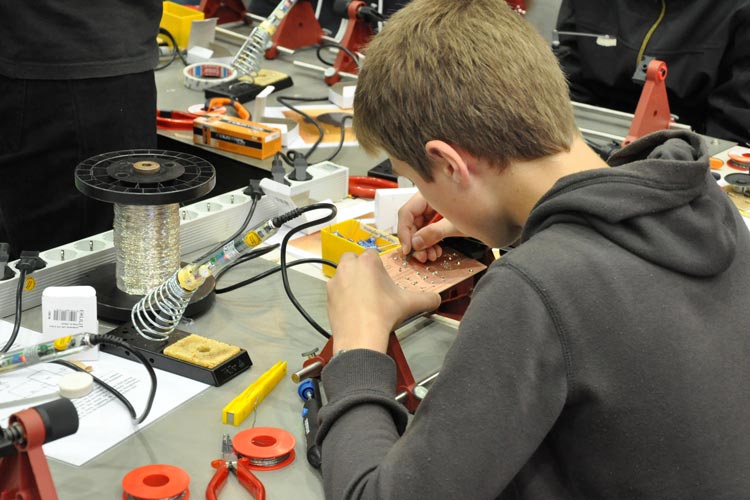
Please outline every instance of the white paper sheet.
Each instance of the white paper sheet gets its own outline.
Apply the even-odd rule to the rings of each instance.
[[[148,418],[145,422],[137,426],[122,403],[109,393],[96,384],[90,395],[73,400],[79,415],[79,428],[78,433],[43,445],[45,455],[76,466],[82,465],[165,414],[204,391],[211,386],[156,369],[157,379],[156,396]],[[57,381],[63,375],[70,373],[70,369],[56,364],[42,363],[18,370],[0,374],[0,422],[5,428],[9,416],[18,411],[55,399],[57,395]],[[93,369],[92,374],[118,389],[133,405],[138,416],[142,414],[150,388],[150,378],[144,367],[138,363],[101,352],[99,361],[87,362]],[[34,344],[41,334],[23,328],[19,335],[25,344]],[[13,325],[0,320],[0,341],[6,342]]]

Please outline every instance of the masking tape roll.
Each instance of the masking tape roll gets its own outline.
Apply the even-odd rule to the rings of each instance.
[[[188,89],[197,90],[201,90],[234,80],[238,75],[237,71],[229,65],[223,63],[213,62],[211,63],[197,63],[186,66],[183,70],[183,83]]]
[[[163,464],[153,464],[137,468],[125,475],[122,481],[123,493],[123,500],[151,500],[174,499],[187,500],[189,496],[189,475],[182,469],[175,466]]]
[[[282,468],[291,463],[295,457],[294,447],[295,441],[293,435],[282,429],[271,427],[256,427],[244,430],[236,434],[232,441],[234,450],[238,455],[249,459],[249,468],[256,470],[273,470]]]

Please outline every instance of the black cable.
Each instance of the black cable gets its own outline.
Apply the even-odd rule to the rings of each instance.
[[[202,262],[222,249],[226,245],[242,234],[249,224],[253,217],[258,203],[258,198],[253,197],[251,206],[247,215],[241,227],[234,234],[224,241],[218,244],[199,258],[192,261],[196,262]]]
[[[284,288],[291,302],[301,315],[322,335],[326,338],[330,338],[331,334],[321,327],[307,312],[298,301],[292,292],[289,283],[286,258],[286,250],[292,235],[304,229],[318,225],[332,220],[336,217],[337,209],[332,203],[317,203],[301,208],[301,213],[323,208],[329,209],[332,212],[327,216],[304,223],[291,229],[283,238],[280,249],[280,264],[282,280]]]
[[[154,71],[158,71],[167,67],[173,63],[178,56],[182,63],[187,66],[188,62],[187,61],[180,50],[177,42],[173,35],[167,30],[163,28],[159,28],[159,34],[164,35],[171,44],[172,51],[169,55],[170,57],[168,61],[154,68]]]
[[[342,150],[345,139],[346,127],[346,120],[353,119],[353,115],[345,115],[341,120],[340,124],[341,130],[340,140],[337,147],[333,153],[320,162],[332,161],[339,153]]]
[[[215,289],[215,293],[220,294],[230,292],[263,279],[281,270],[281,266],[279,265],[265,271],[259,274],[245,280],[226,287],[221,289]],[[337,266],[334,262],[320,258],[306,258],[287,263],[287,268],[309,263],[316,264],[324,264],[336,268]]]
[[[326,60],[322,57],[321,52],[324,48],[332,47],[344,52],[348,56],[351,58],[359,70],[361,70],[361,63],[358,56],[350,50],[342,45],[338,43],[330,41],[325,41],[318,45],[316,49],[316,56],[320,62],[329,66],[333,66],[335,64],[335,60],[333,63]]]
[[[15,301],[15,315],[13,329],[9,339],[2,349],[0,349],[0,353],[6,353],[15,341],[18,335],[21,326],[22,306],[22,297],[27,271],[23,268],[20,272]]]
[[[287,101],[312,102],[323,101],[327,101],[329,97],[317,98],[294,97],[286,96],[277,96],[277,102],[278,102],[301,116],[305,119],[313,123],[318,130],[318,138],[309,151],[304,154],[304,158],[308,159],[322,141],[325,133],[319,122],[306,113],[288,103]],[[289,151],[287,154],[291,153],[293,151]]]
[[[95,382],[122,402],[129,412],[131,416],[131,418],[135,420],[137,416],[134,408],[127,398],[121,393],[119,391],[102,380],[79,366],[66,360],[60,359],[49,361],[74,370],[90,374]]]
[[[140,417],[136,419],[137,425],[141,423],[147,418],[153,404],[157,387],[157,380],[155,372],[152,366],[142,353],[135,349],[126,342],[115,336],[106,334],[104,335],[91,335],[90,338],[92,345],[97,345],[101,343],[110,344],[119,347],[128,351],[141,362],[146,369],[151,379],[151,387],[145,407]]]
[[[286,254],[288,243],[292,235],[306,228],[311,227],[333,220],[338,212],[334,204],[328,203],[317,203],[299,209],[302,213],[322,208],[327,208],[332,212],[328,215],[305,223],[294,227],[286,234],[282,240],[280,250],[280,268],[284,289],[293,305],[308,322],[320,333],[326,338],[330,338],[331,335],[314,320],[301,305],[294,295],[289,284],[287,269]]]
[[[278,227],[288,220],[295,218],[306,212],[323,208],[329,209],[331,213],[325,216],[294,227],[283,237],[280,247],[280,265],[242,282],[221,289],[217,289],[216,293],[225,293],[262,279],[281,270],[283,286],[287,295],[294,306],[313,328],[327,338],[331,336],[325,329],[318,324],[302,306],[294,295],[289,284],[287,269],[296,265],[307,263],[322,263],[336,268],[335,263],[322,259],[303,259],[290,263],[286,262],[286,251],[289,241],[294,234],[304,229],[333,220],[338,212],[334,204],[328,203],[318,203],[296,209],[288,213],[274,219],[274,224]]]
[[[293,150],[289,150],[289,151],[285,153],[282,151],[276,152],[276,156],[280,157],[288,166],[295,167],[294,162],[297,157],[302,154],[297,151]]]
[[[214,275],[215,283],[218,283],[220,279],[226,272],[240,264],[254,259],[271,252],[279,247],[279,244],[276,244],[254,250],[241,256],[234,262],[221,269]],[[215,293],[224,293],[218,290],[220,289],[215,289]]]

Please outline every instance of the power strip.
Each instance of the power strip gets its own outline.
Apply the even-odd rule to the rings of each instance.
[[[283,213],[312,203],[326,201],[340,201],[348,196],[348,189],[349,169],[330,162],[322,162],[308,167],[307,171],[313,178],[307,181],[295,181],[289,179],[289,175],[285,176],[290,185],[282,184],[271,179],[262,179],[259,184],[268,197],[273,198],[278,208],[279,212]],[[327,214],[325,208],[304,213],[288,225],[297,225],[321,218]],[[301,230],[305,235],[318,231],[321,227],[335,223],[335,220]]]
[[[56,247],[40,253],[40,257],[46,261],[46,267],[33,273],[34,285],[32,289],[23,292],[23,311],[40,305],[43,290],[49,286],[87,285],[83,278],[86,273],[103,264],[114,262],[116,257],[113,241],[113,231],[110,230],[85,239]],[[241,226],[248,214],[251,204],[251,198],[243,193],[243,188],[180,208],[180,237],[181,253],[185,255],[211,246],[226,239]],[[0,282],[0,316],[4,317],[14,314],[19,272],[15,267],[18,261],[13,261],[8,265],[15,273],[15,277]],[[256,224],[279,214],[277,202],[265,195],[257,205],[251,224]]]
[[[349,169],[331,162],[327,161],[311,165],[307,168],[307,172],[312,178],[306,181],[297,181],[290,179],[290,174],[284,176],[289,183],[287,197],[294,199],[299,199],[307,192],[308,202],[317,202],[327,200],[334,201],[338,201],[347,197],[348,193],[348,189]],[[263,187],[265,180],[261,181],[261,187]]]

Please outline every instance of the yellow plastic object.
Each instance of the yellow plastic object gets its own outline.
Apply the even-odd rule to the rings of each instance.
[[[287,371],[287,362],[279,361],[248,387],[225,406],[222,411],[222,423],[237,426],[241,424],[242,422],[273,389],[285,375]]]
[[[187,7],[177,3],[169,1],[163,1],[163,12],[160,24],[160,27],[170,32],[174,37],[180,49],[186,49],[188,44],[191,26],[193,20],[203,20],[205,16],[203,12],[193,8]]]
[[[380,255],[385,254],[400,248],[400,244],[397,237],[381,231],[374,227],[364,224],[357,220],[349,220],[321,229],[321,236],[322,258],[338,264],[341,257],[345,252],[352,252],[360,255],[367,247],[359,244],[360,241],[369,241],[375,244]],[[323,273],[328,277],[332,277],[335,273],[335,269],[330,266],[323,265]]]

